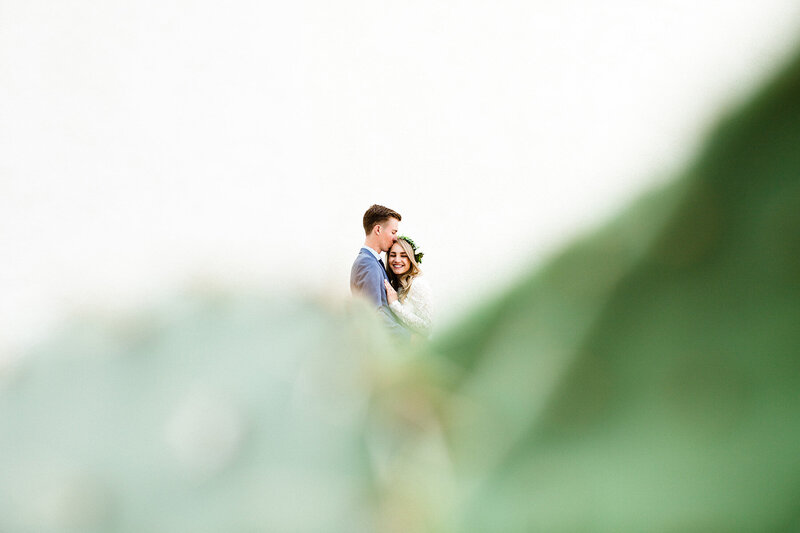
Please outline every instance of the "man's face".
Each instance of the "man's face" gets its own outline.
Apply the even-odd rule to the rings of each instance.
[[[379,225],[379,239],[381,251],[386,252],[390,249],[393,243],[397,241],[398,224],[398,220],[394,218],[388,218],[383,224]]]

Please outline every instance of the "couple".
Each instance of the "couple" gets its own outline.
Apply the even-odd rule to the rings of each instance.
[[[393,334],[407,339],[416,336],[428,337],[431,327],[431,301],[430,290],[419,267],[423,254],[409,237],[397,235],[401,215],[392,209],[376,204],[367,209],[363,218],[363,225],[366,235],[365,242],[352,266],[350,282],[352,294],[362,296],[379,311],[383,320]],[[386,252],[386,265],[381,261],[380,252]]]

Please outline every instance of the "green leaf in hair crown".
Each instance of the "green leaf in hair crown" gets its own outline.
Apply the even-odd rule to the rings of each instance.
[[[424,252],[418,250],[418,248],[414,241],[410,237],[406,236],[401,236],[398,238],[404,240],[410,244],[413,250],[414,254],[415,260],[418,264],[422,262],[422,259],[424,255]]]

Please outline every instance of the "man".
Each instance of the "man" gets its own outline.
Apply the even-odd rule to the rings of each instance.
[[[398,225],[401,219],[401,215],[390,208],[375,204],[366,211],[363,218],[363,225],[366,235],[365,242],[352,266],[350,282],[352,294],[364,297],[369,302],[376,307],[392,333],[405,338],[409,337],[410,333],[398,320],[389,307],[384,281],[389,279],[379,253],[388,251],[397,239]]]

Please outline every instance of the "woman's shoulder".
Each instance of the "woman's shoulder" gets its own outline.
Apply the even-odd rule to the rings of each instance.
[[[424,275],[419,275],[415,277],[411,286],[411,290],[417,292],[421,292],[425,294],[429,294],[431,290],[430,286]]]
[[[427,276],[423,274],[418,274],[418,275],[414,277],[414,283],[418,283],[418,282],[425,285],[429,285],[428,284]]]

